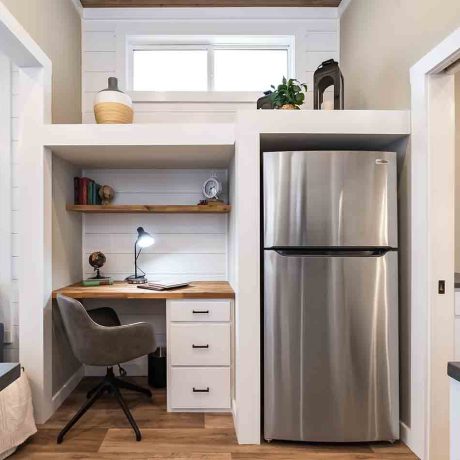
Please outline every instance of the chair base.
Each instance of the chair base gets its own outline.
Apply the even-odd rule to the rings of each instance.
[[[121,394],[120,389],[126,389],[144,394],[150,398],[152,395],[151,391],[134,384],[122,380],[116,377],[115,376],[111,367],[109,367],[105,376],[101,383],[92,389],[87,394],[87,400],[72,418],[65,426],[59,434],[57,438],[57,443],[61,444],[66,434],[88,410],[94,403],[98,399],[105,393],[108,393],[115,396],[116,399],[120,405],[134,431],[137,441],[140,441],[142,437],[139,429],[124,399]]]

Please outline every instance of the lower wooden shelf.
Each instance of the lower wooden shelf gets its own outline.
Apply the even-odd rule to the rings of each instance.
[[[231,209],[231,205],[223,204],[215,204],[211,205],[67,205],[66,208],[69,211],[87,213],[163,213],[208,214],[212,213],[217,214],[222,214],[229,213]]]

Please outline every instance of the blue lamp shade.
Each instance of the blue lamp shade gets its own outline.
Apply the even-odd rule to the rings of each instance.
[[[137,227],[138,237],[136,243],[139,248],[146,248],[152,246],[155,242],[155,241],[152,235],[145,231],[142,227]]]

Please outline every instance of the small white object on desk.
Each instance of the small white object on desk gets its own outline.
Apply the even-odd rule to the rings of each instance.
[[[147,289],[160,291],[167,290],[175,289],[184,287],[189,286],[190,282],[173,282],[157,281],[153,281],[142,285],[139,285],[138,288],[143,289]]]

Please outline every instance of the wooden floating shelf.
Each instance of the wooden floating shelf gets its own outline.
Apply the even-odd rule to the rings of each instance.
[[[213,205],[67,205],[66,208],[69,211],[87,213],[168,213],[177,214],[181,213],[190,214],[222,214],[229,213],[231,209],[231,205],[223,204],[217,204]]]

